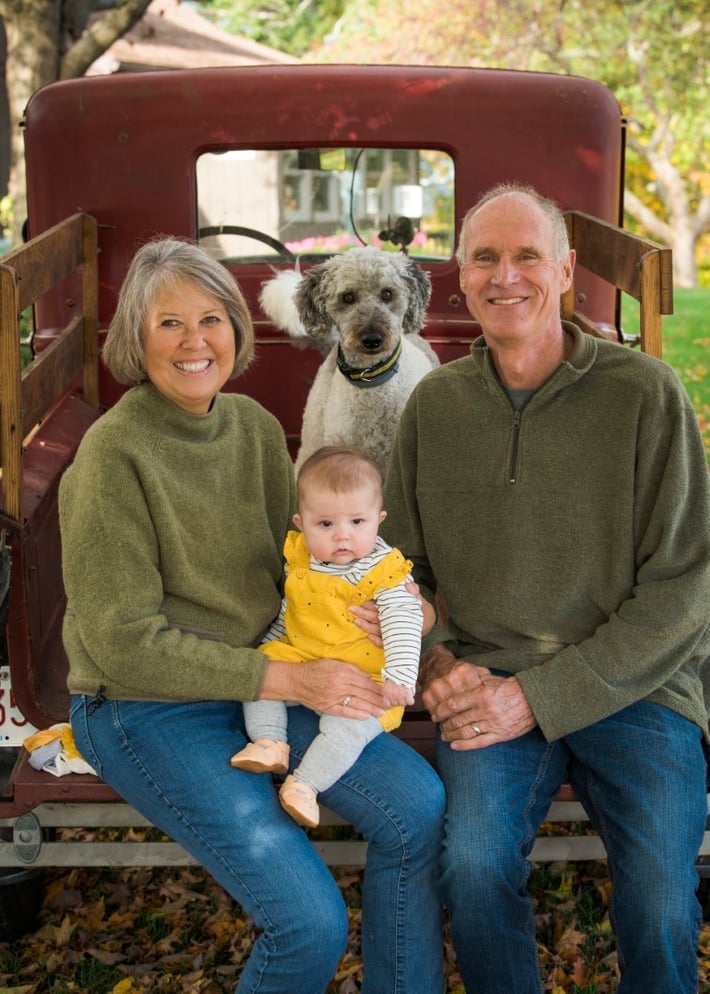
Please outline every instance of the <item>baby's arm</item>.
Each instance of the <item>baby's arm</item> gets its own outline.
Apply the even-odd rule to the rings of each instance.
[[[385,659],[385,666],[382,673],[386,698],[389,706],[413,704],[420,657],[422,624],[422,605],[406,589],[405,584],[396,587],[380,591],[374,597],[379,612]]]

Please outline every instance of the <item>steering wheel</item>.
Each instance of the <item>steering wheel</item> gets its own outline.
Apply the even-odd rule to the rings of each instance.
[[[198,230],[198,238],[222,234],[242,236],[260,241],[275,249],[284,260],[290,263],[296,263],[296,256],[282,242],[270,235],[253,228],[237,225],[220,225],[206,226]]]

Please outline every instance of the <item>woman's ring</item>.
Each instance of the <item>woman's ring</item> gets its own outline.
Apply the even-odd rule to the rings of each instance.
[[[352,698],[350,697],[352,696],[346,696],[342,701],[342,705],[343,707],[347,707],[350,703]]]
[[[479,726],[475,723],[471,723],[470,727],[471,727],[476,736],[482,735],[482,731]]]

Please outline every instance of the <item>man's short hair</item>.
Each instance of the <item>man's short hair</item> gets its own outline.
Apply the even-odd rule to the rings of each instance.
[[[485,192],[467,212],[462,222],[456,256],[459,265],[465,265],[465,235],[467,223],[483,206],[500,197],[510,194],[518,194],[528,197],[534,201],[551,221],[553,229],[555,256],[557,261],[561,262],[567,259],[570,249],[569,240],[564,216],[559,206],[555,202],[539,193],[536,189],[529,185],[515,182],[499,183]]]

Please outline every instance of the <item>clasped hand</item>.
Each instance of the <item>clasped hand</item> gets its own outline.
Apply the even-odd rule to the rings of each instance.
[[[422,671],[422,679],[425,687],[422,698],[433,719],[439,723],[442,740],[450,743],[453,750],[462,751],[483,748],[494,743],[512,740],[528,732],[536,725],[536,721],[518,681],[515,677],[494,676],[487,668],[458,660],[444,646],[437,646],[428,656]]]

